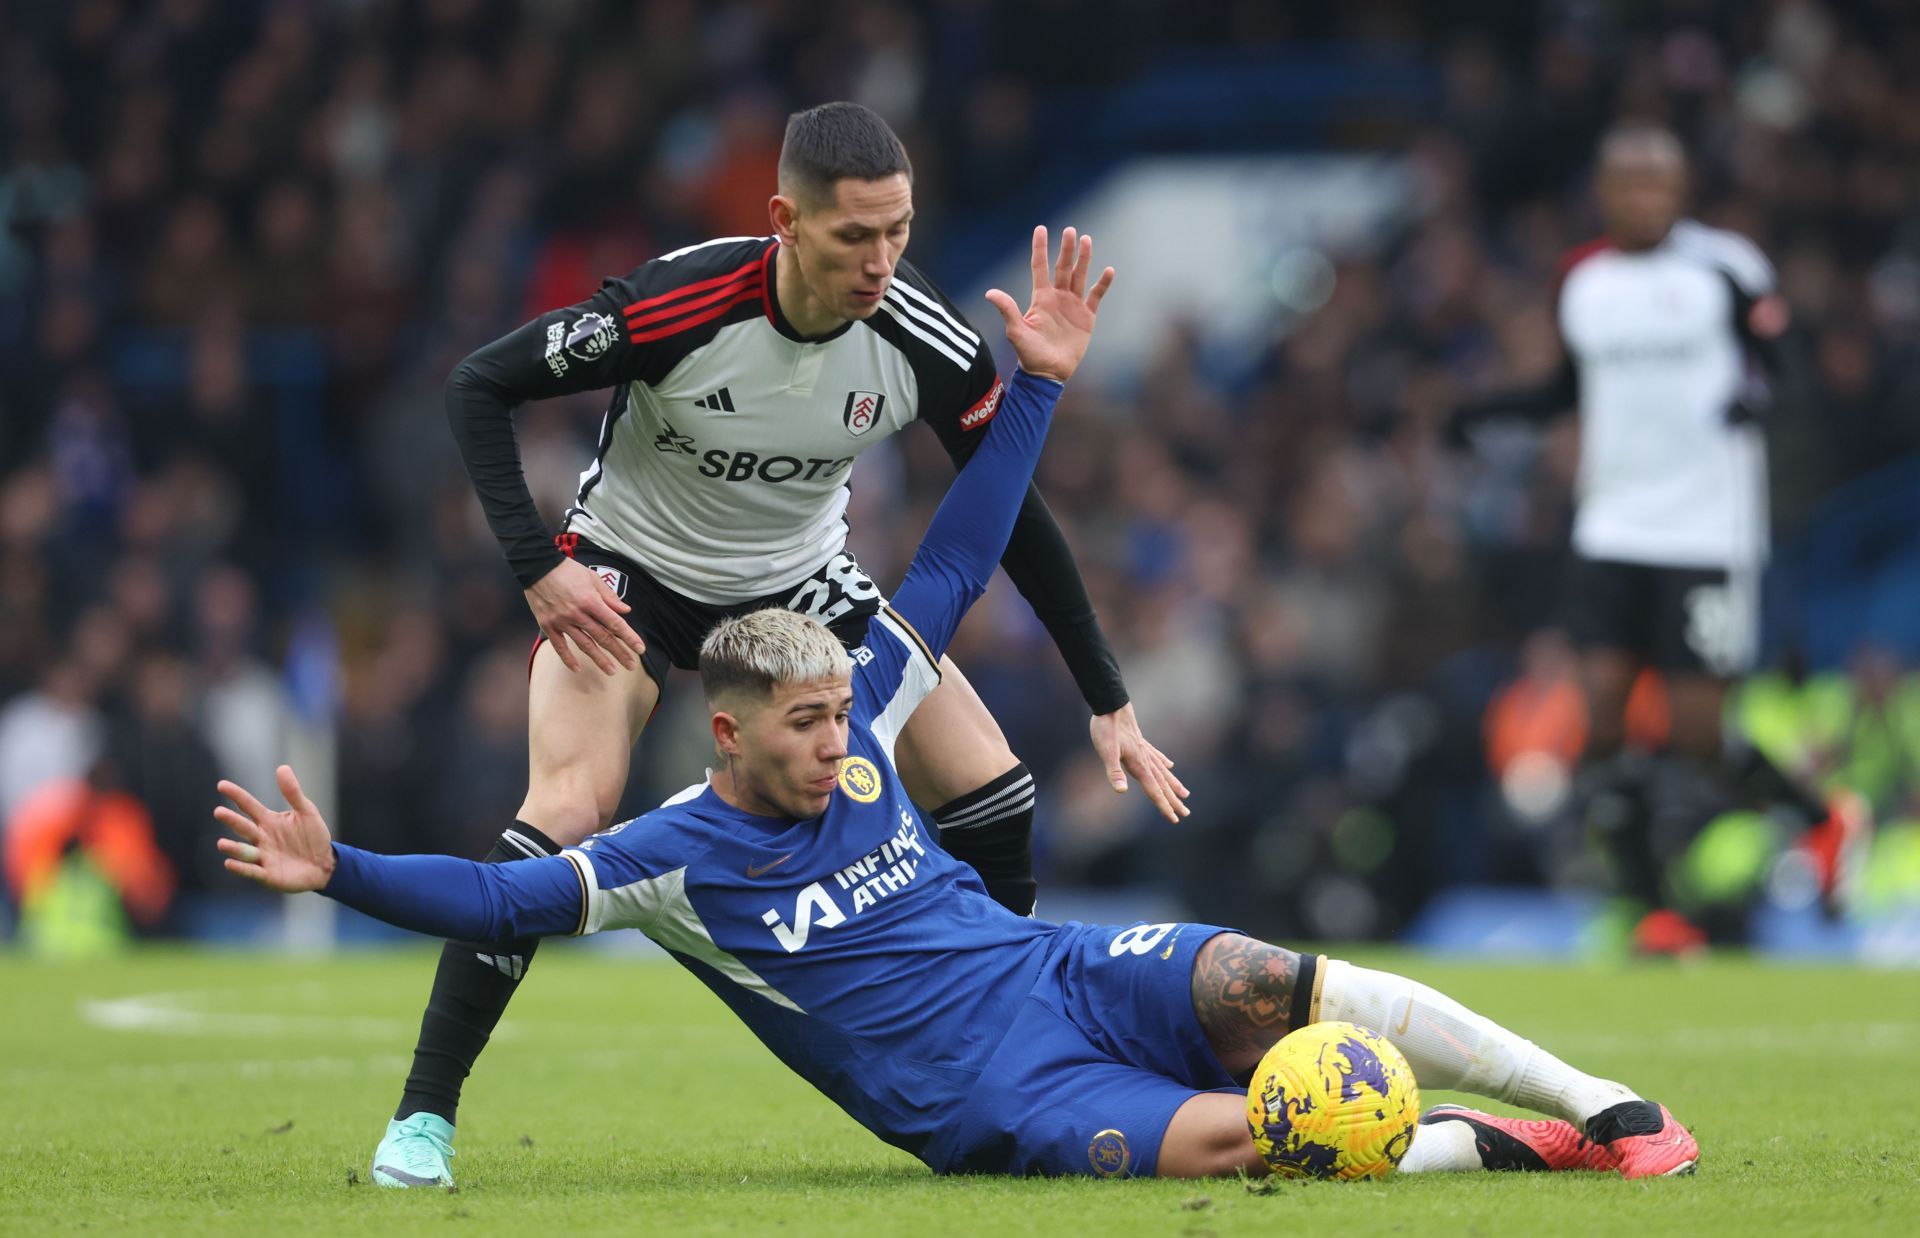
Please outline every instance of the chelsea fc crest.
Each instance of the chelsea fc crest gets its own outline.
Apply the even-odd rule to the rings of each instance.
[[[1106,1129],[1096,1135],[1089,1145],[1088,1154],[1091,1167],[1096,1174],[1103,1177],[1116,1177],[1127,1173],[1131,1162],[1130,1148],[1125,1134],[1117,1129]]]
[[[841,790],[855,801],[863,804],[871,803],[878,798],[881,788],[880,774],[872,762],[862,757],[852,756],[843,760],[840,767],[838,784]]]
[[[884,394],[870,391],[855,390],[849,392],[843,412],[843,425],[852,436],[862,436],[879,421],[884,408],[886,398]]]

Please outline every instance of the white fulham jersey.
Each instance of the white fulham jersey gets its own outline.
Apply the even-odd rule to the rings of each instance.
[[[548,366],[586,371],[564,377],[617,389],[565,529],[641,565],[666,586],[699,602],[731,605],[791,586],[844,549],[849,470],[859,453],[917,419],[927,419],[951,452],[994,416],[1000,391],[990,350],[931,282],[903,260],[877,313],[822,338],[803,339],[786,322],[774,294],[777,244],[773,238],[727,238],[668,254],[603,287],[593,300],[549,317],[544,353]]]
[[[1576,250],[1566,263],[1558,305],[1558,323],[1568,355],[1577,368],[1581,435],[1580,495],[1572,540],[1583,557],[1671,567],[1730,568],[1754,563],[1764,556],[1767,524],[1764,449],[1756,426],[1731,424],[1729,414],[1748,379],[1749,361],[1739,326],[1752,303],[1773,293],[1773,269],[1757,248],[1739,235],[1683,220],[1652,250],[1626,253],[1600,241]]]

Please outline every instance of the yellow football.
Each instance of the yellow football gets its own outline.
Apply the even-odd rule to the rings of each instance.
[[[1276,1175],[1294,1178],[1347,1179],[1384,1176],[1394,1169],[1410,1147],[1420,1112],[1419,1089],[1407,1061],[1396,1047],[1377,1033],[1347,1022],[1322,1022],[1294,1031],[1276,1043],[1258,1064],[1249,1087],[1247,1117],[1257,1150]]]

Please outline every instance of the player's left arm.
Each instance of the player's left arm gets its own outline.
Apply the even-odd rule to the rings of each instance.
[[[218,806],[213,815],[237,836],[217,840],[228,871],[283,893],[316,891],[387,923],[436,937],[481,941],[574,934],[584,931],[590,878],[582,870],[583,857],[570,854],[510,864],[483,864],[443,855],[385,856],[334,842],[325,820],[302,790],[292,768],[282,765],[276,778],[290,810],[272,810],[239,784],[224,780],[216,786],[236,807]]]
[[[981,595],[1005,547],[1044,442],[1054,405],[1090,342],[1099,303],[1113,280],[1110,267],[1089,290],[1087,283],[1092,241],[1066,229],[1061,255],[1050,272],[1045,228],[1035,228],[1032,254],[1033,292],[1029,308],[1022,313],[1007,294],[995,288],[987,296],[1004,318],[1021,364],[1001,395],[997,413],[970,459],[963,465],[936,512],[893,599],[893,608],[918,634],[936,660],[945,649],[970,605]]]
[[[1774,405],[1803,394],[1810,382],[1810,368],[1788,304],[1775,285],[1773,269],[1755,248],[1749,262],[1731,264],[1722,271],[1730,287],[1734,330],[1750,361],[1747,375],[1728,409],[1728,422],[1738,424],[1762,421]]]
[[[999,562],[1052,638],[1090,710],[1089,733],[1116,791],[1125,791],[1130,772],[1162,814],[1171,822],[1187,815],[1185,786],[1171,773],[1173,763],[1143,736],[1110,643],[1102,628],[1067,539],[1037,486],[1029,481]],[[932,428],[958,469],[964,468],[981,445],[1007,396],[989,349],[980,348],[962,386],[952,393],[928,392],[922,402],[921,417]]]
[[[1102,628],[1069,543],[1036,484],[1029,481],[1000,564],[1052,638],[1088,706],[1095,715],[1114,714],[1130,701],[1116,658]],[[967,378],[967,399],[923,406],[922,417],[933,430],[957,468],[964,467],[982,441],[1005,396],[991,353],[982,347]]]

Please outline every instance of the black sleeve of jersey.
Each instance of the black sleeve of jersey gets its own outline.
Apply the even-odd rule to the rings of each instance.
[[[1802,399],[1812,387],[1812,365],[1803,339],[1794,328],[1786,302],[1777,292],[1756,296],[1729,275],[1735,330],[1752,364],[1727,414],[1731,424],[1763,421],[1768,411],[1779,401]]]
[[[566,356],[564,335],[568,323],[604,312],[594,308],[604,294],[596,294],[595,299],[571,310],[545,315],[472,353],[456,367],[445,385],[445,405],[452,433],[487,520],[523,590],[534,584],[561,560],[525,482],[512,421],[513,410],[525,401],[615,385],[620,378],[611,348],[595,361],[580,363]],[[547,352],[550,331],[561,330],[560,348],[550,357]]]
[[[1551,377],[1541,383],[1489,393],[1464,402],[1455,408],[1448,422],[1449,437],[1458,438],[1471,426],[1482,421],[1508,417],[1541,422],[1577,406],[1579,388],[1577,367],[1570,353],[1563,352],[1562,363]]]
[[[1092,714],[1111,714],[1130,702],[1114,653],[1102,629],[1066,538],[1036,486],[1030,483],[1002,560],[1003,568],[1048,631]]]
[[[711,246],[689,259],[651,261],[624,277],[610,279],[587,301],[539,317],[471,354],[454,371],[445,385],[446,410],[455,440],[489,523],[523,589],[553,569],[561,558],[526,486],[512,423],[513,409],[527,401],[617,386],[630,381],[657,382],[702,338],[730,317],[759,311],[761,244]]]
[[[1782,360],[1781,347],[1787,333],[1788,323],[1784,300],[1776,294],[1756,296],[1746,290],[1729,274],[1726,278],[1730,290],[1733,313],[1733,328],[1752,359],[1758,363],[1770,374],[1777,370]]]
[[[1116,660],[1103,631],[1066,538],[1035,485],[1030,484],[1000,564],[1050,634],[1090,710],[1096,715],[1112,714],[1130,700]],[[930,425],[958,469],[970,458],[983,438],[982,431],[995,414],[1002,391],[990,351],[981,346],[958,399],[922,400],[921,417]]]

